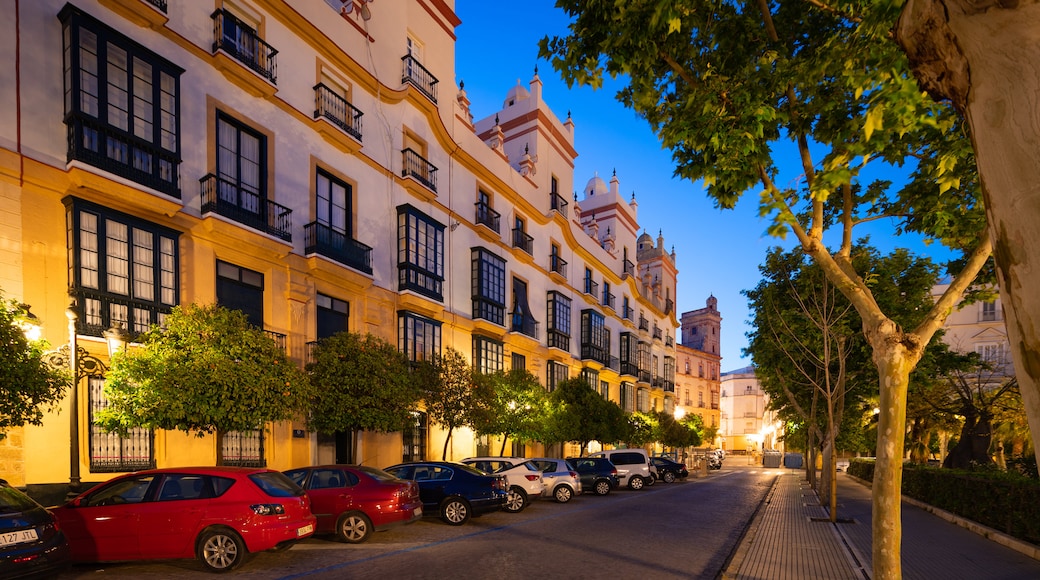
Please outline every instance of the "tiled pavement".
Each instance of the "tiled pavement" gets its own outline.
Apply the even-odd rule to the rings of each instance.
[[[721,578],[736,580],[871,579],[871,509],[870,488],[844,473],[838,475],[838,518],[849,523],[829,523],[825,509],[804,480],[804,472],[800,470],[773,470],[780,474]],[[946,514],[944,519],[904,499],[902,507],[902,577],[907,580],[958,579],[1040,579],[1040,548],[1017,542],[975,525],[976,532],[946,520],[960,521]],[[998,538],[1000,542],[984,537],[979,531]]]

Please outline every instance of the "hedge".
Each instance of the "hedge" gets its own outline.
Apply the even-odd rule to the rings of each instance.
[[[1021,540],[1040,545],[1040,482],[1014,474],[990,470],[969,471],[945,469],[906,463],[903,470],[902,483],[902,493],[906,496],[989,527]],[[872,481],[874,473],[874,460],[852,459],[847,470],[849,474],[867,481]]]

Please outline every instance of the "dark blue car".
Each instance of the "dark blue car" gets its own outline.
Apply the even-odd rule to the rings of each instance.
[[[0,478],[0,578],[7,579],[51,576],[56,575],[68,566],[70,559],[69,547],[65,536],[58,528],[52,515],[46,509],[23,493],[13,487]]]
[[[451,462],[426,461],[404,463],[385,468],[386,472],[400,479],[418,482],[425,515],[437,515],[448,524],[461,525],[467,522],[471,516],[477,516],[502,509],[507,497],[507,487],[502,476],[485,474],[467,465]]]

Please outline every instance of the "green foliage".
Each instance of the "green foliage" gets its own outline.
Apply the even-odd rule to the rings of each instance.
[[[697,415],[684,416],[682,420],[676,420],[672,414],[659,411],[656,415],[656,428],[654,432],[654,437],[657,442],[668,447],[680,448],[700,445],[702,441],[701,429],[703,424]]]
[[[165,328],[154,327],[139,337],[140,346],[115,357],[104,388],[110,405],[95,416],[95,421],[105,430],[123,433],[134,427],[185,431],[198,435],[258,429],[266,422],[292,419],[305,409],[312,391],[307,378],[288,357],[284,350],[260,329],[249,324],[244,313],[215,305],[188,305],[174,308],[165,321]]]
[[[448,347],[435,366],[439,376],[425,385],[423,399],[430,418],[439,423],[446,429],[447,433],[442,454],[442,460],[446,459],[447,451],[454,428],[470,424],[470,409],[474,400],[473,376],[474,372],[465,357],[455,349]]]
[[[625,429],[624,413],[618,405],[605,399],[580,378],[572,378],[558,383],[549,398],[553,408],[550,420],[551,425],[549,441],[573,441],[580,444],[583,454],[589,442],[594,440],[606,443],[616,442],[624,437]]]
[[[68,371],[51,368],[44,359],[44,351],[48,345],[41,341],[30,341],[25,334],[28,312],[26,307],[14,301],[7,302],[0,292],[0,377],[4,377],[0,384],[0,441],[4,438],[8,429],[28,424],[41,426],[44,411],[53,408],[60,402],[71,383],[71,375]]]
[[[535,376],[525,369],[514,369],[508,372],[501,372],[488,375],[480,374],[474,377],[476,388],[475,397],[481,401],[490,401],[490,404],[482,404],[475,407],[471,416],[473,429],[480,435],[502,435],[504,447],[507,438],[522,441],[542,439],[545,434],[545,427],[548,410],[548,398],[544,388]]]
[[[644,447],[655,439],[654,432],[656,424],[656,418],[646,413],[640,412],[634,412],[627,416],[628,429],[625,440],[630,447]]]
[[[406,357],[393,345],[373,335],[342,332],[319,341],[312,352],[312,361],[306,365],[314,390],[308,421],[309,429],[327,433],[365,430],[383,432],[401,431],[412,424],[412,414],[424,393],[432,390],[437,379],[437,369],[431,365],[417,365],[413,370]]]

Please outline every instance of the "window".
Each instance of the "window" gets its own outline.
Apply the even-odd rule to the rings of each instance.
[[[500,213],[493,209],[491,202],[491,196],[486,192],[482,190],[478,190],[478,200],[476,204],[475,222],[486,226],[497,234],[500,230]]]
[[[321,71],[318,84],[314,87],[316,104],[314,115],[316,119],[323,118],[358,140],[362,140],[362,117],[363,113],[351,104],[350,84],[340,82]]]
[[[610,292],[611,288],[608,282],[604,281],[603,285],[602,300],[602,304],[612,309],[613,310],[615,306],[615,296]]]
[[[259,17],[237,10],[233,11],[226,9],[231,6],[225,2],[224,7],[211,14],[215,24],[214,51],[218,49],[222,50],[245,66],[271,83],[277,83],[276,56],[278,51],[263,41],[258,32],[260,21]]]
[[[221,465],[228,466],[255,467],[266,467],[264,448],[265,439],[263,429],[245,431],[233,431],[225,434],[222,442],[223,448],[223,461]]]
[[[599,372],[593,368],[583,367],[580,373],[580,378],[591,388],[595,389],[599,382]]]
[[[104,377],[88,377],[89,396],[89,425],[90,469],[91,473],[136,471],[155,467],[153,448],[154,437],[151,429],[137,427],[129,429],[128,435],[124,438],[114,432],[105,432],[94,420],[95,414],[108,407],[109,402],[104,393]]]
[[[69,250],[73,260],[70,284],[78,295],[79,332],[101,337],[103,331],[114,326],[122,326],[134,334],[147,330],[154,324],[161,324],[171,308],[179,303],[179,233],[136,218],[74,198],[67,198],[66,203]]]
[[[673,357],[665,356],[663,360],[663,377],[664,382],[663,387],[666,391],[674,391],[675,377],[675,360]]]
[[[555,291],[549,291],[547,295],[547,341],[549,347],[569,351],[570,327],[570,299]]]
[[[348,331],[349,311],[349,303],[345,301],[318,293],[316,298],[317,310],[317,339],[329,337],[337,333]]]
[[[472,318],[477,319],[484,319],[495,324],[504,325],[505,291],[504,281],[505,277],[505,261],[484,248],[479,247],[471,249],[472,304]]]
[[[410,290],[438,301],[442,301],[444,226],[410,205],[398,206],[398,231],[399,245],[398,252],[399,290]]]
[[[531,337],[537,337],[537,327],[538,323],[534,318],[529,305],[527,293],[527,283],[523,280],[514,277],[512,285],[513,287],[513,300],[511,316],[511,331],[521,333]]]
[[[623,411],[627,412],[631,412],[635,410],[635,389],[632,383],[623,381],[620,385],[619,390],[619,399]]]
[[[600,394],[604,399],[609,401],[609,383],[606,381],[600,381]]]
[[[633,310],[630,306],[630,300],[628,296],[623,296],[622,307],[622,315],[624,319],[632,320],[633,316]]]
[[[606,364],[608,360],[609,344],[609,334],[606,328],[604,315],[592,309],[586,309],[581,311],[581,358],[594,360]]]
[[[586,267],[584,277],[584,292],[591,295],[595,297],[597,292],[598,284],[593,280],[592,276],[592,272],[590,268]]]
[[[998,320],[996,301],[987,301],[981,303],[981,321],[994,321]]]
[[[216,167],[218,183],[217,188],[219,204],[233,209],[238,215],[233,215],[237,220],[260,229],[265,225],[266,205],[266,136],[237,121],[224,113],[217,112],[217,154]]]
[[[646,412],[650,410],[650,394],[648,389],[644,388],[641,388],[637,390],[636,412]]]
[[[975,351],[979,354],[983,361],[999,368],[1000,366],[1008,362],[1005,357],[1004,344],[1000,343],[975,344]]]
[[[637,355],[637,364],[639,372],[638,376],[638,380],[642,382],[650,382],[652,378],[651,371],[651,364],[652,364],[650,343],[643,341],[638,341],[636,349]]]
[[[477,335],[473,335],[472,339],[473,343],[473,366],[476,371],[485,374],[492,374],[504,370],[504,348],[502,342]]]
[[[403,81],[412,84],[435,103],[437,102],[437,85],[438,81],[422,64],[424,57],[424,45],[410,34],[406,37],[406,55],[402,57],[403,67]]]
[[[399,343],[399,350],[405,354],[410,361],[429,361],[440,355],[441,349],[441,323],[425,317],[406,311],[400,311],[398,315],[399,325],[398,331]]]
[[[526,370],[526,358],[523,354],[513,353],[511,355],[511,370]]]
[[[554,391],[558,383],[569,378],[569,367],[559,362],[551,360],[547,362],[547,375],[546,386],[549,392]]]
[[[620,361],[620,372],[625,375],[638,376],[638,356],[637,352],[638,338],[632,333],[628,332],[620,333],[619,359]]]
[[[319,224],[344,235],[348,238],[352,236],[352,186],[321,169],[317,169],[315,193],[316,209],[316,220]]]
[[[558,244],[552,242],[551,246],[550,257],[550,271],[558,274],[566,278],[567,274],[567,270],[566,269],[567,263],[560,255],[560,248]]]
[[[403,447],[402,452],[402,461],[406,462],[413,461],[421,461],[426,459],[426,449],[428,430],[428,419],[426,413],[417,411],[412,412],[413,422],[410,428],[403,431],[402,436]]]
[[[218,304],[233,310],[239,310],[246,314],[249,323],[262,329],[264,324],[263,309],[263,301],[264,279],[261,273],[250,270],[225,262],[217,260],[216,292]]]
[[[533,254],[533,237],[526,233],[526,224],[524,219],[516,215],[514,222],[513,237],[513,247],[518,248],[529,254]]]
[[[372,274],[371,259],[371,248],[353,238],[353,207],[354,201],[353,188],[351,184],[319,167],[316,171],[314,194],[314,221],[304,226],[305,238],[305,254],[317,253],[368,274]]]
[[[66,5],[59,15],[63,27],[65,112],[69,145],[68,158],[86,163],[172,196],[180,198],[179,170],[180,160],[179,101],[179,78],[184,70],[149,51],[74,7]]]

